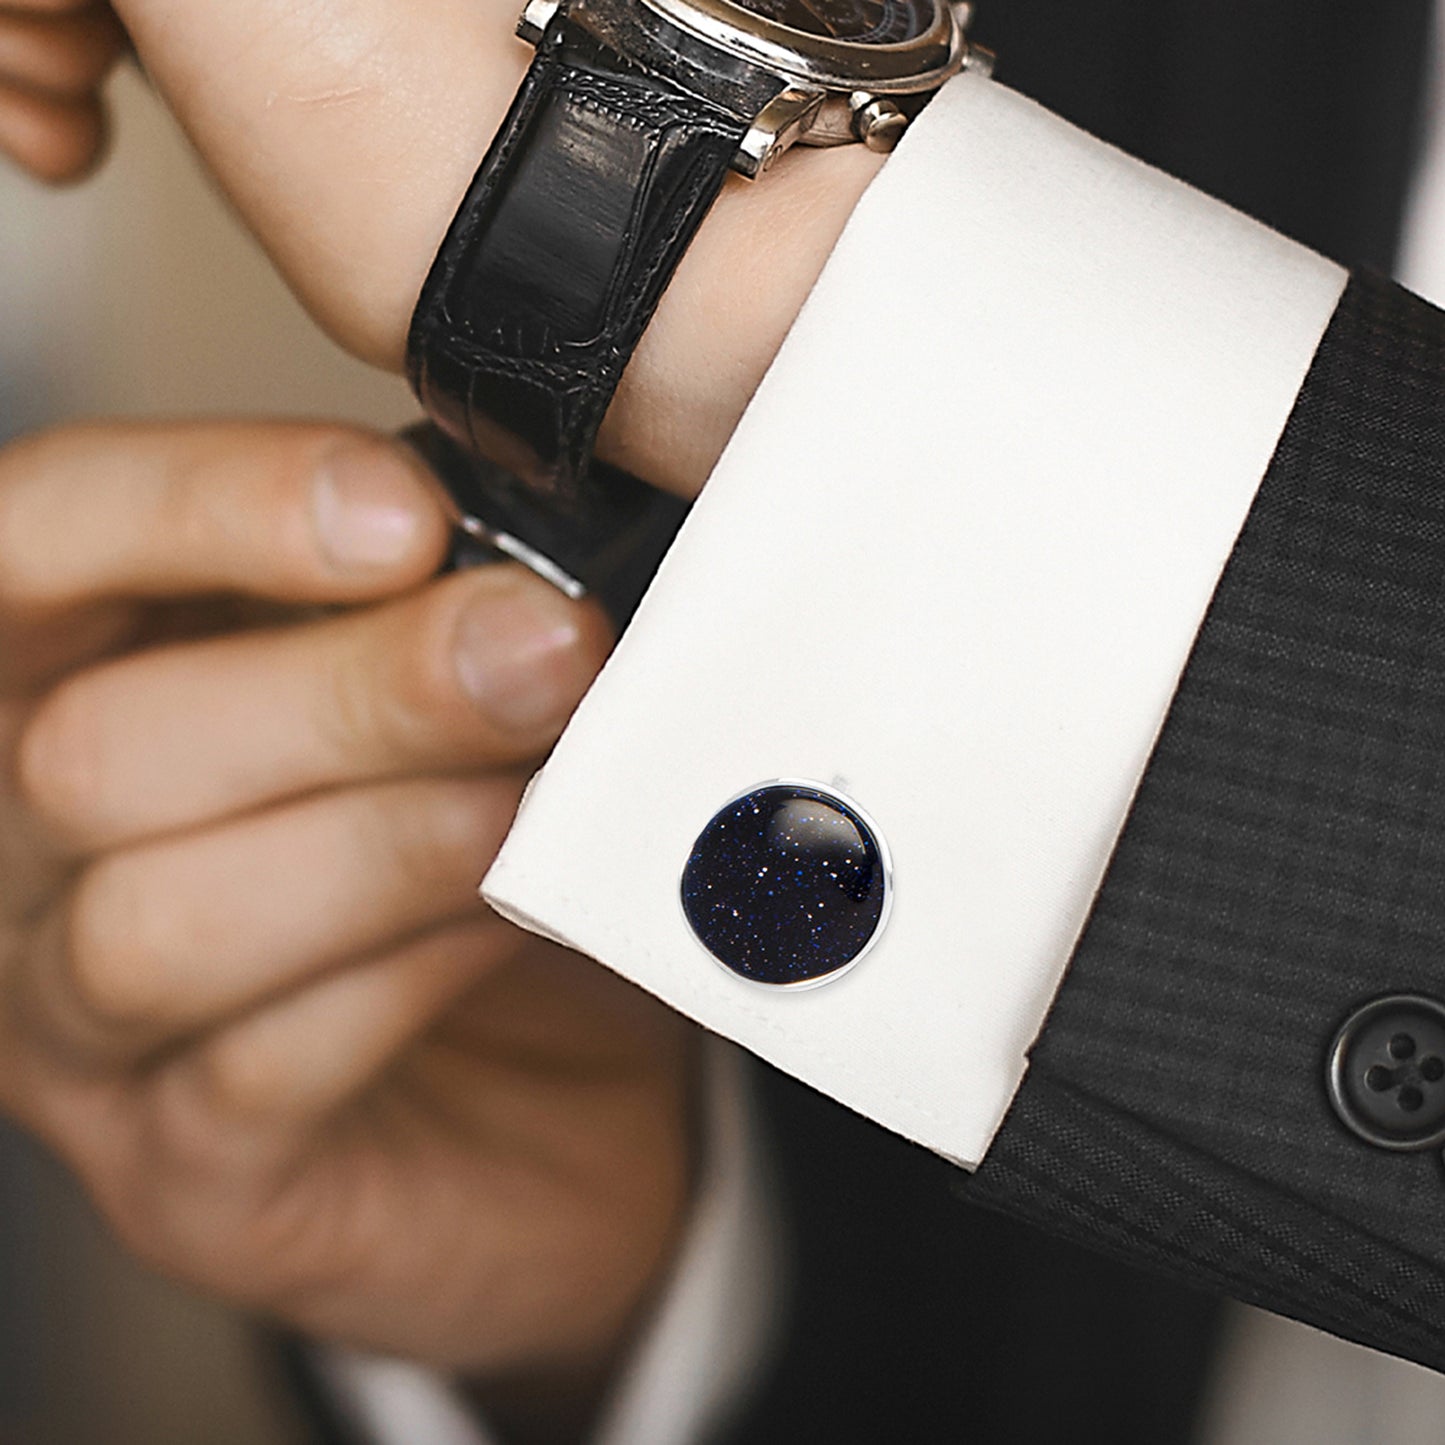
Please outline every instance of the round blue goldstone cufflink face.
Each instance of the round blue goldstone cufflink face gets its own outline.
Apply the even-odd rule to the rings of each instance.
[[[724,806],[697,837],[683,874],[681,892],[685,916],[700,942],[729,969],[752,981],[781,986],[811,985],[836,976],[860,957],[877,935],[885,915],[889,883],[887,853],[874,828],[857,807],[818,785],[777,781],[757,788]]]

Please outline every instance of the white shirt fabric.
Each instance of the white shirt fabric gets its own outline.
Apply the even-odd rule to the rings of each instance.
[[[1338,269],[1088,138],[998,87],[964,77],[934,101],[869,192],[631,630],[535,787],[486,888],[500,910],[615,967],[702,1022],[893,1128],[966,1165],[982,1159],[1090,903],[1208,600],[1345,279]],[[741,787],[799,773],[847,791],[880,823],[894,856],[897,899],[883,939],[858,969],[826,988],[782,996],[726,975],[688,935],[676,898],[677,874],[700,825]],[[604,1420],[596,1445],[698,1445],[743,1391],[779,1286],[764,1174],[746,1139],[744,1092],[722,1046],[710,1091],[711,1162],[669,1294]],[[1227,1336],[1205,1420],[1204,1445],[1425,1445],[1440,1438],[1445,1379],[1242,1306]],[[328,1352],[326,1372],[378,1445],[486,1445],[485,1434],[432,1378],[412,1367]],[[1426,295],[1445,298],[1445,107],[1436,102],[1403,247],[1402,278]]]
[[[916,121],[860,205],[636,617],[527,796],[484,889],[495,909],[611,966],[682,1012],[889,1128],[965,1166],[979,1163],[1018,1087],[1032,1043],[1081,930],[1196,631],[1346,280],[1343,269],[1083,133],[997,83],[965,75],[949,83]],[[893,908],[870,954],[839,980],[801,992],[758,985],[718,966],[688,928],[677,883],[699,831],[731,797],[779,777],[838,784],[877,824],[893,857]]]

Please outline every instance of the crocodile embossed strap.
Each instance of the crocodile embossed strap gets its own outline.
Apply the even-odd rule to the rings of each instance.
[[[563,14],[549,26],[503,126],[481,164],[421,293],[407,344],[411,383],[433,417],[456,441],[498,462],[559,503],[573,502],[583,487],[598,427],[622,373],[673,271],[714,199],[749,123],[607,49]]]

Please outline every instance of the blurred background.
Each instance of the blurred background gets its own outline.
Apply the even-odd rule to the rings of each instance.
[[[114,83],[115,129],[112,155],[98,177],[76,190],[53,193],[0,166],[0,439],[66,419],[107,415],[160,416],[261,413],[339,416],[391,429],[417,414],[406,385],[346,357],[317,331],[207,184],[165,110],[133,72]],[[286,1445],[303,1437],[266,1378],[275,1358],[228,1312],[170,1287],[124,1258],[107,1238],[64,1173],[0,1123],[0,1445]]]

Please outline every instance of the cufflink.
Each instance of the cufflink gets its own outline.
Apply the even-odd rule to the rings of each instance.
[[[891,901],[891,861],[880,830],[860,807],[831,788],[807,781],[777,780],[755,786],[725,803],[698,835],[682,873],[681,900],[690,929],[706,949],[729,970],[752,982],[797,989],[833,980],[858,963],[883,931]]]

